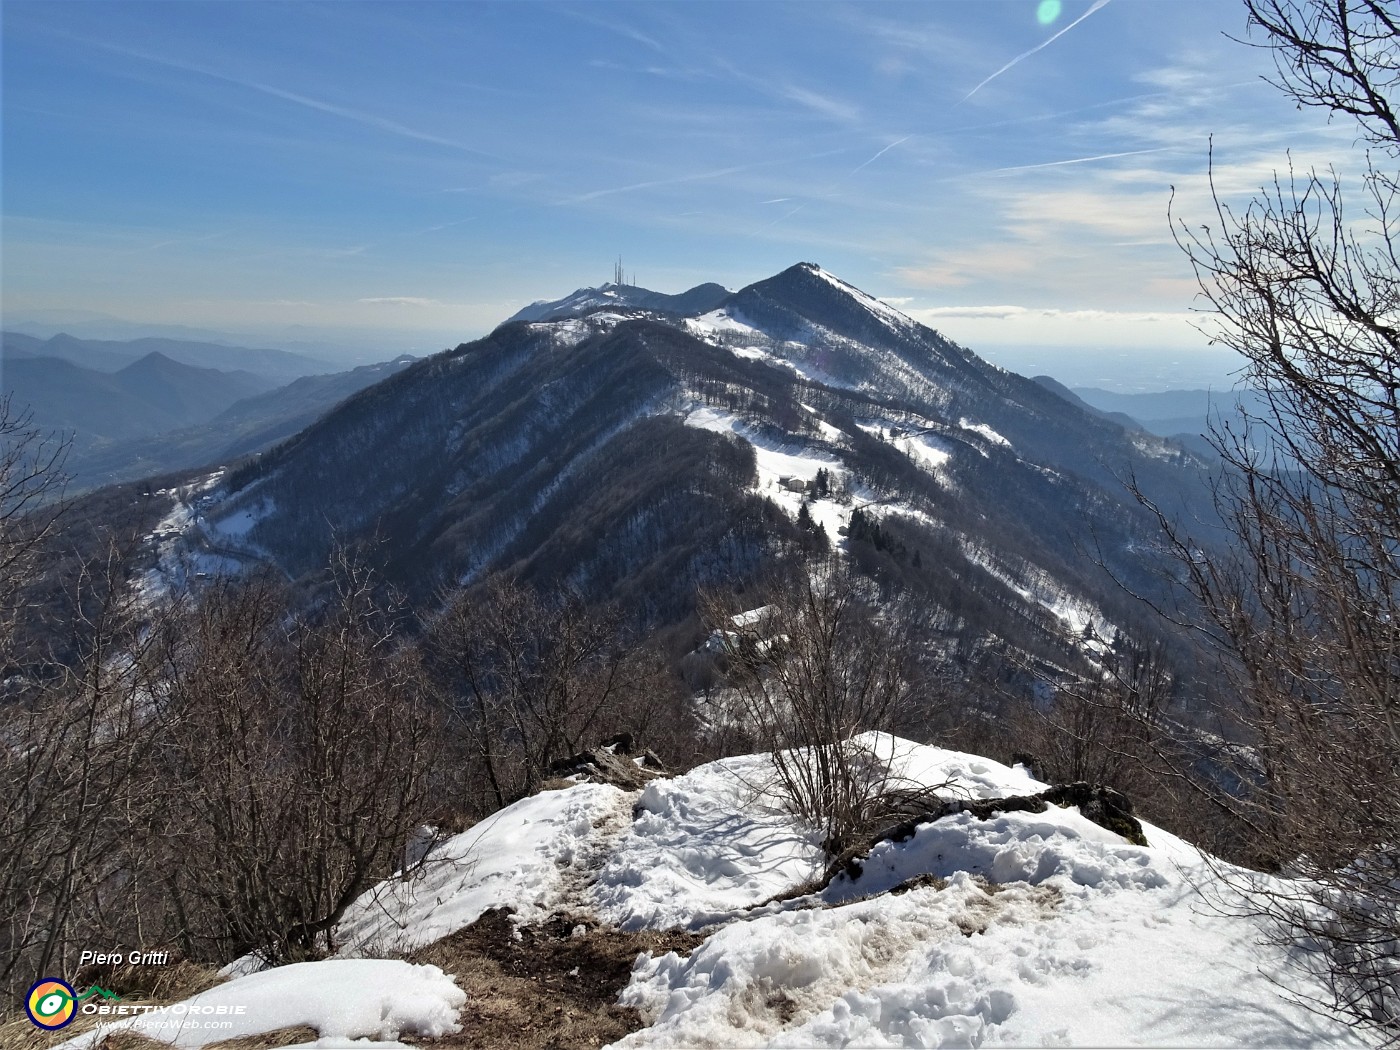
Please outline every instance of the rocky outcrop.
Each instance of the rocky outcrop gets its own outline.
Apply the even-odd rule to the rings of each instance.
[[[647,748],[637,752],[632,734],[623,733],[613,737],[597,747],[551,763],[550,772],[556,779],[570,778],[570,783],[583,779],[591,782],[608,783],[626,790],[639,789],[652,779],[669,775],[656,755]]]

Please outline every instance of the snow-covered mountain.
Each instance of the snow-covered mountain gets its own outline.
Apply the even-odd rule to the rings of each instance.
[[[672,297],[619,285],[584,291],[535,311],[541,320],[510,320],[484,338],[413,364],[355,396],[271,452],[231,470],[203,494],[189,543],[220,554],[272,561],[295,577],[323,566],[332,541],[370,544],[391,579],[420,596],[506,568],[527,582],[569,585],[590,598],[619,601],[645,627],[686,616],[698,583],[742,581],[781,551],[833,545],[879,579],[899,580],[937,610],[928,622],[954,644],[994,637],[1054,663],[1062,634],[1110,640],[1132,607],[1096,559],[1124,584],[1147,592],[1159,584],[1153,559],[1157,526],[1123,487],[1129,477],[1166,510],[1205,514],[1204,463],[1169,442],[1124,428],[978,356],[808,262],[731,294],[712,284]]]
[[[1329,995],[1305,956],[1270,943],[1269,931],[1240,907],[1232,868],[1151,824],[1141,825],[1146,844],[1131,843],[1072,807],[1046,803],[1037,810],[996,801],[1033,796],[1047,788],[1018,767],[879,734],[859,739],[890,770],[893,784],[966,802],[881,839],[832,878],[815,835],[761,791],[774,775],[770,755],[725,759],[629,792],[605,783],[579,783],[524,799],[433,849],[413,877],[383,882],[355,901],[338,930],[340,958],[250,973],[177,1005],[92,1030],[66,1045],[89,1048],[120,1027],[188,1045],[308,1024],[330,1046],[356,1039],[429,1039],[430,1045],[477,1046],[507,1017],[517,1032],[522,1006],[575,1023],[573,994],[555,987],[598,979],[578,971],[598,944],[645,932],[655,947],[629,955],[614,984],[597,984],[591,1005],[616,1020],[614,1047],[1365,1046],[1366,1040],[1341,1020],[1305,1005]],[[236,1030],[172,1029],[171,1020],[222,1007]],[[459,946],[484,944],[505,965],[491,970]],[[530,980],[510,985],[512,972],[531,974]]]
[[[580,316],[599,309],[641,310],[685,316],[705,312],[714,308],[731,296],[731,292],[720,284],[706,283],[675,295],[656,292],[632,285],[609,282],[597,288],[582,288],[562,299],[536,301],[518,311],[507,321],[548,321]]]

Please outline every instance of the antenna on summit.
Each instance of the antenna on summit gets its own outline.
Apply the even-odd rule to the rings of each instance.
[[[621,256],[619,254],[615,267],[613,284],[617,286],[622,286],[626,283],[624,273]]]

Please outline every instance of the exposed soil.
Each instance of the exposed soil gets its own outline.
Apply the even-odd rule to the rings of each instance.
[[[622,932],[585,917],[555,916],[542,923],[516,928],[507,909],[492,909],[467,928],[413,952],[408,961],[438,965],[452,976],[469,997],[459,1017],[463,1032],[438,1040],[415,1040],[435,1048],[509,1048],[513,1050],[565,1050],[603,1046],[643,1026],[637,1011],[616,1005],[617,996],[629,979],[638,953],[691,952],[705,937],[686,931]]]

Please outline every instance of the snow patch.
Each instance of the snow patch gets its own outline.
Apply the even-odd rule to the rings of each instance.
[[[210,531],[222,537],[240,540],[245,540],[248,534],[255,526],[275,512],[275,505],[271,500],[265,499],[244,507],[221,519],[209,523]]]
[[[790,489],[784,482],[791,478],[805,483],[815,479],[819,470],[825,469],[830,473],[833,486],[845,472],[840,459],[807,447],[799,441],[782,442],[735,415],[713,407],[703,406],[692,409],[685,417],[686,425],[721,433],[734,434],[749,443],[755,452],[758,481],[754,491],[772,500],[795,518],[806,498],[804,493]],[[807,505],[813,520],[826,530],[832,543],[839,542],[838,530],[845,522],[847,511],[830,500],[812,500]]]
[[[1069,809],[1007,813],[982,822],[965,813],[919,826],[910,840],[877,844],[858,879],[839,878],[820,895],[742,912],[783,887],[792,892],[817,868],[818,858],[801,828],[762,800],[766,755],[703,766],[680,778],[649,784],[632,831],[619,841],[598,888],[603,915],[639,926],[698,925],[735,915],[690,955],[641,956],[619,1002],[637,1008],[650,1026],[614,1044],[620,1047],[878,1047],[1091,1045],[1362,1046],[1365,1042],[1341,1020],[1314,1013],[1281,995],[1278,984],[1297,977],[1286,951],[1264,944],[1261,927],[1238,911],[1213,908],[1198,887],[1213,880],[1211,865],[1194,847],[1146,823],[1147,847],[1135,846]],[[1019,767],[871,733],[859,739],[890,764],[893,776],[955,796],[985,798],[1032,793],[1044,787]]]
[[[311,1045],[347,1046],[353,1040],[396,1041],[401,1033],[415,1033],[430,1040],[462,1031],[456,1016],[468,997],[439,967],[388,960],[328,960],[283,966],[234,980],[173,1005],[98,1027],[60,1046],[80,1050],[100,1044],[109,1034],[119,1031],[133,1032],[180,1047],[201,1047],[210,1043],[304,1025],[315,1029],[321,1038]],[[226,1022],[230,1027],[205,1027],[205,1022]]]
[[[355,900],[336,931],[343,957],[407,952],[467,927],[490,908],[510,906],[523,922],[547,914],[561,890],[561,875],[593,833],[594,823],[628,804],[628,797],[617,788],[602,784],[581,784],[569,789],[543,792],[517,802],[429,851],[420,868],[405,878],[388,879]]]
[[[769,755],[728,759],[702,766],[680,777],[648,783],[637,804],[637,816],[598,875],[592,893],[599,916],[626,929],[699,928],[729,919],[820,873],[824,861],[817,833],[796,826],[776,804],[771,791],[774,770]]]
[[[975,423],[962,416],[958,425],[962,428],[979,434],[994,444],[1010,448],[1012,443],[985,423]]]

